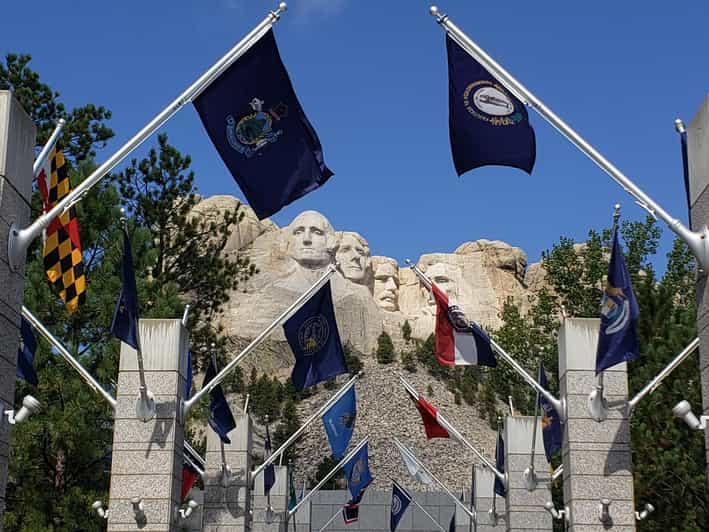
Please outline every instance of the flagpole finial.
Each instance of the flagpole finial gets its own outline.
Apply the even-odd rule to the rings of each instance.
[[[66,120],[63,118],[61,118],[57,120],[56,125],[62,127],[66,125]]]
[[[412,261],[408,258],[407,259],[406,257],[405,262],[409,267],[412,267],[413,265]]]
[[[444,21],[447,17],[446,15],[441,15],[439,11],[439,8],[435,5],[431,5],[429,8],[429,14],[434,17],[439,24]]]
[[[684,123],[682,119],[678,118],[676,118],[674,122],[676,131],[681,134],[686,132],[686,128]]]

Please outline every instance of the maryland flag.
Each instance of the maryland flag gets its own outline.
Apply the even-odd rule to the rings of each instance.
[[[49,281],[58,292],[65,304],[69,313],[75,312],[80,304],[84,302],[86,294],[86,283],[79,232],[78,220],[73,206],[70,210],[53,219],[45,232],[43,251],[44,265]],[[47,212],[70,192],[71,188],[67,166],[62,151],[54,147],[37,175],[39,189],[43,199],[43,211]]]

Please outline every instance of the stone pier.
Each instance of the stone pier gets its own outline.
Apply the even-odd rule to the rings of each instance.
[[[474,489],[473,491],[474,503],[477,513],[477,520],[476,532],[501,532],[507,530],[506,507],[506,503],[505,498],[498,495],[495,502],[495,507],[498,517],[496,525],[491,523],[489,512],[493,507],[493,498],[495,497],[494,486],[495,475],[488,468],[478,465],[474,465]]]
[[[263,472],[259,473],[254,479],[252,490],[253,495],[252,499],[253,507],[251,532],[286,532],[287,507],[288,489],[288,468],[285,466],[275,466],[275,483],[270,491],[270,501],[272,512],[268,512],[268,499],[264,492]]]

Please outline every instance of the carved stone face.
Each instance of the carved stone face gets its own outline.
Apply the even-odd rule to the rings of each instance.
[[[399,287],[398,280],[398,267],[393,263],[385,262],[379,264],[374,274],[374,298],[378,306],[384,310],[390,311],[394,311],[398,310],[398,291]]]
[[[358,234],[350,232],[343,232],[340,241],[336,256],[337,261],[344,277],[358,284],[365,284],[367,277],[367,271],[370,266],[370,253],[369,246]]]
[[[316,211],[305,211],[296,217],[288,228],[288,235],[289,239],[288,248],[290,256],[303,267],[310,269],[318,269],[326,266],[331,262],[335,239],[334,230],[326,218]]]
[[[457,300],[459,295],[458,288],[458,284],[461,279],[461,275],[460,271],[456,266],[439,262],[430,265],[426,270],[426,275],[433,281],[434,281],[441,290],[446,293],[450,300]],[[424,289],[427,295],[427,301],[430,306],[435,306],[435,301],[429,292]]]

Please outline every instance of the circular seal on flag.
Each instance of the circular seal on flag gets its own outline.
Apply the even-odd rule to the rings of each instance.
[[[515,125],[522,121],[523,115],[516,108],[515,101],[502,85],[486,80],[479,80],[468,85],[463,94],[463,102],[466,109],[473,116],[492,125],[500,126]]]
[[[351,474],[351,479],[356,485],[360,482],[363,469],[364,465],[361,457],[354,465]]]
[[[402,503],[398,495],[394,495],[392,498],[392,506],[391,510],[394,515],[398,514],[401,510],[402,507]]]
[[[303,353],[307,355],[311,355],[320,350],[326,343],[329,337],[329,326],[327,320],[323,315],[320,314],[309,318],[302,324],[298,330],[298,343]]]
[[[514,104],[511,100],[508,95],[493,86],[484,86],[479,88],[473,93],[472,100],[475,106],[481,111],[489,115],[496,116],[508,116],[514,112]]]

